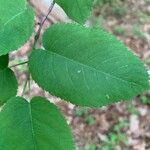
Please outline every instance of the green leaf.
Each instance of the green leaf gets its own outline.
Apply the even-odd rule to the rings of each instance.
[[[16,78],[12,70],[8,68],[4,68],[6,69],[0,70],[0,105],[4,104],[8,99],[16,95],[17,94],[17,90],[18,86]]]
[[[24,0],[1,0],[0,11],[0,42],[1,40],[0,47],[0,56],[3,55],[7,54],[7,53],[15,50],[19,48],[24,44],[25,44],[31,35],[33,30],[34,20],[34,14],[32,10],[32,9],[27,6],[26,5],[26,1]]]
[[[47,51],[41,50],[34,50],[31,55],[29,59],[29,66],[33,79],[37,82],[39,86],[53,94],[74,104],[85,106],[93,106],[95,107],[107,105],[112,103],[117,102],[123,99],[130,99],[134,96],[148,89],[149,87],[149,77],[146,69],[143,63],[134,55],[119,41],[115,37],[108,33],[98,29],[93,29],[85,28],[81,26],[73,24],[58,24],[50,27],[45,33],[43,37],[43,45]]]
[[[74,148],[71,134],[69,130],[66,122],[64,118],[60,112],[56,107],[56,106],[51,103],[43,98],[39,97],[34,97],[29,104],[25,99],[24,99],[20,97],[16,97],[11,99],[10,99],[3,108],[1,113],[0,114],[0,147],[4,150],[73,150]]]
[[[18,86],[16,78],[12,70],[8,68],[7,69],[8,63],[8,55],[3,55],[5,56],[0,56],[0,105],[4,104],[8,99],[16,95],[17,93],[17,88]]]
[[[8,66],[8,55],[2,55],[4,56],[0,56],[0,70],[4,69],[5,68]]]
[[[93,4],[93,0],[72,0],[74,1],[68,0],[55,0],[56,3],[61,6],[69,17],[79,23],[84,23],[86,20],[88,16],[89,18],[90,14]]]
[[[24,11],[25,5],[26,5],[26,1],[24,0],[15,0],[15,1],[13,0],[9,1],[11,0],[1,0],[0,11],[1,9],[0,18],[1,25],[3,25],[11,20],[13,16],[17,16],[20,12]],[[8,8],[12,8],[10,9],[8,11]]]

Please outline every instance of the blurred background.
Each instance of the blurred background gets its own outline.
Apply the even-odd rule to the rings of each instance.
[[[28,88],[27,87],[25,93],[28,100],[31,94],[33,97],[34,95],[45,96],[57,105],[61,109],[65,116],[71,128],[76,142],[77,150],[150,150],[150,92],[144,93],[134,98],[134,100],[126,102],[121,102],[107,107],[103,107],[98,109],[93,109],[80,107],[67,103],[63,101],[58,98],[52,96],[48,93],[39,88],[31,79]],[[150,70],[150,0],[94,0],[94,7],[90,17],[87,22],[87,25],[92,27],[101,28],[115,35],[137,55],[140,57]],[[35,33],[40,25],[39,24],[43,19],[47,12],[51,2],[51,0],[29,0],[29,3],[34,7],[36,14],[35,23]],[[11,53],[10,60],[11,60],[10,65],[13,65],[27,60],[27,56],[31,50],[31,45],[33,44],[34,34],[29,41],[19,51]],[[55,23],[62,22],[71,22],[67,17],[63,11],[59,6],[55,5],[55,7],[52,12],[45,24],[42,32],[49,26]],[[13,68],[19,81],[19,88],[18,95],[21,95],[23,86],[24,86],[27,76],[28,72],[28,68],[26,64],[15,67]],[[41,40],[39,39],[37,47],[41,47]]]

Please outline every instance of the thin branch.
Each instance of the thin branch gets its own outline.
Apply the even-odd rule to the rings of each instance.
[[[18,66],[23,65],[27,63],[28,63],[28,61],[24,61],[26,62],[22,62],[11,66],[8,68],[12,68]]]
[[[28,83],[29,95],[29,99],[31,96],[31,82],[30,75],[29,73]]]
[[[26,87],[28,82],[28,78],[27,78],[24,84],[23,90],[21,96],[23,97],[25,93]]]
[[[36,43],[39,38],[39,37],[41,33],[42,28],[45,22],[48,18],[48,17],[52,10],[55,4],[55,2],[53,1],[50,6],[47,14],[43,20],[40,24],[39,28],[35,36],[34,45],[34,47]],[[30,89],[31,91],[30,86],[30,73],[29,75],[28,73],[27,78],[24,85],[22,93],[22,96],[24,96],[27,85],[28,83],[29,93],[29,97],[30,95]],[[14,67],[28,63],[28,61],[25,62],[24,62],[14,65],[10,66],[10,68]]]
[[[40,26],[38,30],[36,36],[35,34],[35,39],[34,43],[36,43],[39,38],[42,28],[45,22],[48,18],[49,14],[51,13],[53,8],[55,4],[55,2],[53,1],[50,6],[47,14],[44,19],[40,24]]]
[[[23,97],[25,93],[27,85],[29,86],[29,97],[30,95],[30,73],[28,72],[26,79],[24,84],[23,89],[21,96]]]

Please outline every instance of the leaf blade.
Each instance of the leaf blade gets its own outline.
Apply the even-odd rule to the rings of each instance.
[[[129,99],[138,94],[148,89],[149,87],[149,79],[148,74],[142,62],[127,49],[124,45],[111,35],[101,30],[93,29],[88,29],[78,25],[72,24],[68,25],[64,24],[55,25],[49,28],[44,35],[43,40],[43,44],[47,51],[37,50],[33,51],[29,59],[29,66],[33,79],[37,82],[39,86],[53,94],[64,99],[69,101],[74,104],[85,106],[92,106],[96,107],[110,104],[114,102],[117,102],[121,99]]]
[[[90,15],[91,9],[92,9],[93,1],[94,0],[76,0],[72,1],[66,0],[55,0],[56,3],[61,6],[69,17],[74,20],[78,22],[79,23],[83,24]]]
[[[16,95],[17,93],[18,85],[17,80],[12,70],[8,68],[5,69],[1,70],[0,71],[0,105],[5,104],[3,103],[7,102],[8,99]]]
[[[26,4],[26,1],[24,0],[8,1],[10,0],[1,0],[0,10],[1,12],[0,16],[1,20],[1,26],[2,26],[11,20],[12,16],[16,16],[18,14],[23,11]],[[8,10],[5,8],[12,8],[8,11],[5,10]],[[16,5],[17,4],[19,5]]]
[[[8,55],[2,55],[4,56],[0,56],[0,70],[4,69],[5,68],[8,66]]]
[[[17,93],[17,86],[18,88],[17,80],[12,70],[8,68],[8,55],[2,55],[4,56],[0,56],[0,106],[4,104],[8,99],[16,95]]]
[[[63,117],[58,109],[52,104],[43,98],[39,97],[34,97],[31,101],[31,103],[29,103],[24,99],[20,97],[10,99],[7,104],[4,107],[0,115],[0,119],[3,123],[0,126],[1,129],[4,127],[3,131],[1,130],[0,131],[0,137],[2,137],[0,140],[0,146],[5,150],[14,149],[31,150],[35,149],[44,150],[52,149],[53,150],[56,148],[59,150],[72,150],[73,148],[71,136],[70,131],[69,133],[68,127]],[[12,131],[12,128],[9,127],[14,127]],[[12,136],[13,133],[13,138]]]
[[[5,14],[1,13],[1,15],[3,15],[2,19],[0,23],[0,41],[2,41],[0,45],[0,56],[3,55],[4,55],[19,48],[24,44],[25,44],[31,35],[33,30],[34,20],[34,15],[33,11],[30,7],[26,6],[26,2],[23,0],[22,0],[17,3],[19,4],[14,6],[15,2],[10,1],[6,0],[8,1],[3,2],[0,8],[3,12],[3,9],[8,10],[4,7],[13,6],[12,11],[10,8],[8,12],[8,13]]]

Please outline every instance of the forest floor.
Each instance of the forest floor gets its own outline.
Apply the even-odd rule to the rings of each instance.
[[[49,95],[47,92],[43,92],[32,80],[31,85],[31,89],[32,95],[46,96],[58,105],[65,115],[72,129],[77,147],[78,150],[150,150],[150,93],[148,92],[138,96],[132,101],[128,102],[121,102],[110,106],[104,107],[98,109],[94,109],[79,107],[67,103]],[[114,34],[122,41],[145,62],[150,70],[150,0],[122,0],[122,2],[116,2],[111,5],[107,3],[102,5],[97,2],[94,7],[93,14],[88,21],[88,25],[104,29]],[[13,53],[11,56],[11,64],[15,64],[22,61],[28,59],[25,55],[30,48],[30,41],[21,51]],[[19,80],[19,91],[18,95],[22,92],[22,81],[24,81],[28,70],[26,65],[23,66],[14,68],[14,69]],[[28,89],[26,93],[28,96]]]

